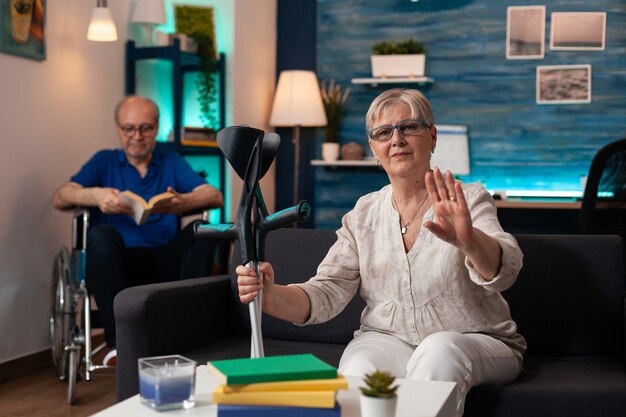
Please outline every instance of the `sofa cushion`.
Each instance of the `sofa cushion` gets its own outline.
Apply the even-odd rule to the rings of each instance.
[[[265,259],[273,265],[277,284],[286,284],[304,282],[316,274],[317,267],[323,259],[331,246],[336,240],[336,232],[329,230],[319,230],[286,228],[271,232],[267,237]],[[357,295],[351,301],[340,315],[326,323],[302,327],[264,315],[262,321],[262,330],[264,338],[271,338],[295,341],[303,341],[316,342],[320,340],[330,343],[341,343],[346,344],[353,338],[353,334],[359,327],[361,313],[365,307],[364,301]],[[241,258],[238,245],[236,245],[233,260],[233,267],[239,264]],[[248,317],[248,307],[238,302],[239,315]],[[236,283],[233,279],[231,287],[236,297]],[[304,244],[306,250],[302,250]],[[297,274],[292,273],[297,270]]]
[[[311,349],[311,344],[306,342],[300,342],[290,341],[268,338],[264,338],[264,350],[266,356],[294,354],[313,353],[319,358],[334,366],[338,366],[341,355],[345,347],[345,344],[321,343],[315,343],[315,349]],[[184,355],[197,361],[201,364],[205,363],[210,360],[216,360],[249,357],[251,344],[249,335],[243,336],[233,336],[225,338],[199,349],[189,352],[185,352]]]
[[[511,385],[474,387],[466,398],[464,417],[500,416],[504,417],[579,416],[610,416],[621,417],[626,416],[626,402],[624,398],[626,391],[626,379],[620,358],[594,357],[568,357],[526,356],[524,370],[518,379]]]
[[[621,357],[624,353],[624,288],[621,238],[616,236],[562,235],[515,235],[524,254],[523,267],[514,285],[502,294],[510,305],[512,317],[518,325],[518,331],[527,339],[528,355],[600,356]]]

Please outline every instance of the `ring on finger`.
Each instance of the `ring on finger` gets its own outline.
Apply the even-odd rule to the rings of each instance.
[[[456,196],[450,196],[449,199],[449,201],[454,202],[456,202],[457,199]]]

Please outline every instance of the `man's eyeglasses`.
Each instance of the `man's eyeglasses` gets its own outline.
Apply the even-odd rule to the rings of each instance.
[[[124,134],[128,137],[132,137],[135,133],[135,132],[139,132],[141,136],[151,135],[155,130],[155,125],[149,124],[143,124],[139,126],[127,125],[120,125],[120,128]]]
[[[419,134],[424,127],[428,128],[432,127],[429,123],[421,119],[415,119],[413,120],[406,120],[394,125],[384,125],[376,127],[367,131],[368,136],[374,141],[378,141],[383,142],[391,139],[396,128],[402,136],[411,136]]]

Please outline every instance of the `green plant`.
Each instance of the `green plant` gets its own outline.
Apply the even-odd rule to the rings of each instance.
[[[385,371],[380,371],[378,370],[370,374],[365,374],[364,381],[367,387],[360,387],[362,394],[369,397],[384,398],[391,398],[395,397],[398,386],[391,386],[396,379],[389,373]]]
[[[345,89],[340,85],[335,83],[334,78],[327,84],[325,80],[321,83],[321,93],[327,120],[327,124],[325,128],[325,142],[338,142],[338,132],[340,128],[343,111],[343,107],[347,100],[350,93],[350,88]]]
[[[384,41],[373,44],[372,49],[372,55],[390,55],[413,54],[425,54],[426,50],[423,44],[414,39],[410,39],[398,42],[396,41]]]
[[[176,5],[175,11],[176,32],[182,33],[194,39],[198,45],[197,54],[200,59],[200,72],[195,82],[198,93],[198,100],[201,112],[200,117],[205,127],[215,131],[219,130],[215,107],[217,100],[217,81],[216,73],[217,67],[215,33],[213,14],[213,9],[209,7],[198,6]]]

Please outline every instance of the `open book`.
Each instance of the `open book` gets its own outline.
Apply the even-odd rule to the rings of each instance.
[[[120,198],[133,209],[132,217],[139,226],[145,223],[154,207],[170,200],[174,197],[174,193],[167,192],[161,193],[154,196],[147,202],[140,196],[129,190],[121,192]]]

